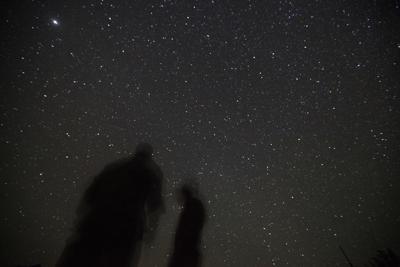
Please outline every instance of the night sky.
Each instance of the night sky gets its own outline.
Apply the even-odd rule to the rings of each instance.
[[[208,211],[208,218],[203,237],[204,266],[348,266],[338,247],[342,246],[356,266],[362,265],[381,248],[390,247],[400,255],[400,68],[400,4],[399,0],[331,1],[223,1],[215,0],[193,1],[99,1],[4,1],[0,4],[1,20],[0,58],[1,62],[0,143],[0,266],[41,263],[45,267],[52,267],[59,256],[72,227],[80,197],[93,178],[107,163],[132,154],[140,141],[150,142],[155,148],[155,159],[164,172],[164,192],[167,208],[154,244],[143,247],[141,267],[166,266],[179,213],[174,191],[186,180],[197,181]]]

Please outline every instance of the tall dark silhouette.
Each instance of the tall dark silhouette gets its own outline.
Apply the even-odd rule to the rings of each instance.
[[[159,216],[164,209],[162,198],[162,173],[160,169],[152,159],[152,146],[144,143],[137,146],[135,154],[131,157],[118,161],[107,166],[95,179],[84,195],[77,212],[78,218],[76,226],[56,266],[61,267],[126,267],[136,266],[140,255],[141,243],[142,239],[152,240],[158,223]]]
[[[169,263],[169,267],[197,267],[201,266],[202,257],[201,252],[201,240],[202,230],[206,220],[206,216],[205,207],[193,188],[187,186],[183,186],[180,191],[179,199],[183,205],[183,209],[180,216],[175,236],[173,253]]]

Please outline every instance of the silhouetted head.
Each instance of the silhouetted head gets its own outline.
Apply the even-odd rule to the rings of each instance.
[[[146,158],[151,158],[153,153],[153,148],[149,143],[145,143],[143,142],[138,144],[135,151],[135,155],[138,156]]]
[[[180,192],[184,198],[188,198],[193,196],[193,191],[194,189],[187,185],[183,185],[180,190]]]
[[[187,200],[196,196],[196,190],[193,186],[186,184],[182,186],[177,193],[177,199],[178,203],[182,204]]]

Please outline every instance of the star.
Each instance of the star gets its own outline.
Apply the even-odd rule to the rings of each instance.
[[[53,25],[58,26],[59,25],[59,21],[56,19],[52,19],[51,22]]]

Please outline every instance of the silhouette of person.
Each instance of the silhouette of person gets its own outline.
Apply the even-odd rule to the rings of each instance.
[[[135,154],[128,158],[120,160],[105,167],[103,171],[97,176],[84,194],[77,212],[78,218],[75,230],[64,250],[56,266],[61,267],[124,267],[137,266],[140,254],[141,242],[144,237],[149,241],[153,240],[159,217],[164,210],[164,204],[162,198],[162,172],[152,158],[153,149],[148,143],[142,143],[137,146]]]
[[[201,238],[202,230],[206,220],[206,213],[205,208],[202,202],[198,197],[194,189],[186,185],[184,185],[180,190],[178,199],[183,205],[183,209],[180,216],[175,236],[173,253],[169,263],[169,267],[197,267],[201,266]]]

